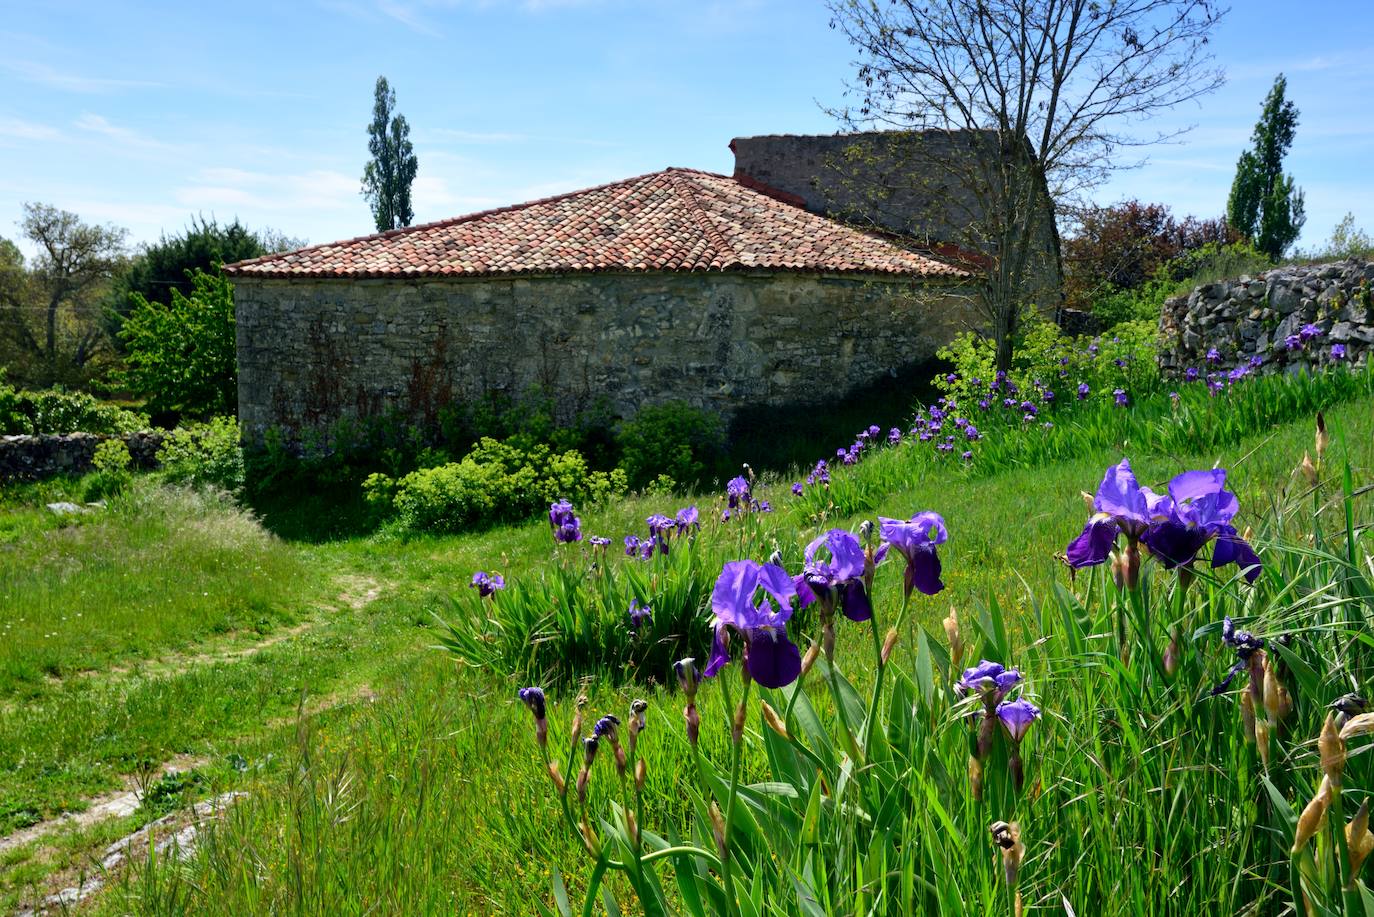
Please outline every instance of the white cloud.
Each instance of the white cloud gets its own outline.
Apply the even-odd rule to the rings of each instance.
[[[204,211],[256,211],[294,214],[305,211],[357,209],[359,185],[357,178],[333,170],[319,169],[298,173],[277,174],[230,168],[207,168],[196,173],[188,184],[176,189],[175,198],[190,209]]]
[[[0,118],[0,138],[8,138],[20,140],[27,140],[46,141],[58,139],[62,134],[57,129],[47,125],[10,118]]]
[[[122,147],[125,153],[131,150],[164,151],[174,149],[171,145],[159,141],[131,129],[113,124],[105,117],[85,112],[73,122],[73,126],[83,131],[101,136],[113,141]]]
[[[27,60],[0,61],[0,66],[13,72],[26,82],[42,85],[65,91],[81,93],[105,93],[134,88],[158,88],[164,84],[141,80],[136,80],[90,77],[70,71],[60,70],[49,65]]]

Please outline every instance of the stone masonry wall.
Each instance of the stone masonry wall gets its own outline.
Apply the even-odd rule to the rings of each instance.
[[[41,480],[63,474],[81,474],[92,470],[95,452],[100,442],[115,437],[102,434],[72,433],[57,435],[9,435],[0,437],[0,482],[27,480]],[[164,438],[160,431],[142,431],[120,435],[130,452],[133,468],[140,470],[150,470],[158,467],[156,454]]]
[[[1276,268],[1261,274],[1199,286],[1186,296],[1165,301],[1160,324],[1160,367],[1168,374],[1181,375],[1190,367],[1203,371],[1250,365],[1251,357],[1261,357],[1264,371],[1294,370],[1343,360],[1351,365],[1367,361],[1374,350],[1374,261],[1353,260],[1309,266]],[[1208,364],[1207,352],[1216,349],[1219,359]],[[1314,336],[1311,326],[1321,333]]]
[[[240,421],[250,437],[276,426],[295,431],[398,409],[420,424],[433,422],[440,406],[498,391],[516,395],[535,384],[554,392],[565,405],[604,396],[625,417],[645,404],[679,399],[729,415],[742,406],[819,403],[925,359],[972,320],[967,298],[952,286],[785,273],[689,273],[685,272],[484,279],[288,280],[240,278],[236,281]]]

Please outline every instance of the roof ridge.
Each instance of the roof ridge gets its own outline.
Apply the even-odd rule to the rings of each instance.
[[[674,172],[684,172],[728,178],[722,175],[685,167],[670,167],[585,188],[577,189],[509,205],[477,211],[450,218],[308,246],[288,251],[268,254],[224,265],[224,269],[232,272],[240,268],[264,264],[283,257],[386,238],[393,238],[423,231],[448,227],[500,214],[555,202],[572,197],[634,183],[660,175],[668,175]]]
[[[709,213],[702,205],[691,183],[683,180],[678,175],[670,175],[670,179],[687,198],[695,220],[709,241],[713,248],[719,255],[719,259],[713,259],[712,267],[723,269],[732,264],[742,264],[742,259],[715,225]],[[688,169],[675,170],[669,169],[670,173],[677,171],[707,175],[712,174]]]

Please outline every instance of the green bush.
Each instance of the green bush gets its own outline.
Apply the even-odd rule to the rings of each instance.
[[[137,292],[130,295],[133,310],[119,333],[128,351],[124,380],[136,392],[147,396],[150,410],[175,412],[198,417],[235,412],[237,405],[237,374],[233,288],[224,276],[195,271],[192,277],[193,290],[189,298],[173,288],[170,305],[149,301]]]
[[[147,417],[110,404],[102,403],[87,393],[54,389],[38,391],[20,391],[0,381],[0,435],[64,434],[78,432],[113,434],[136,431],[147,427]]]
[[[103,441],[97,446],[93,459],[94,472],[86,479],[84,496],[87,501],[98,500],[121,492],[131,480],[130,467],[132,463],[132,455],[123,440],[111,438]]]
[[[1108,328],[1124,322],[1143,321],[1158,322],[1165,300],[1176,296],[1185,295],[1198,285],[1266,270],[1272,266],[1270,259],[1243,241],[1227,245],[1211,242],[1168,261],[1141,285],[1132,289],[1111,290],[1096,299],[1091,310]]]
[[[243,454],[240,444],[240,432],[234,417],[216,417],[205,423],[179,427],[167,435],[157,453],[163,477],[170,482],[198,487],[211,486],[220,488],[231,493],[238,493],[244,485],[245,473]]]
[[[626,491],[625,473],[590,471],[583,456],[575,451],[556,453],[547,446],[519,436],[504,442],[485,437],[460,461],[414,471],[397,480],[381,474],[370,475],[363,487],[371,505],[384,504],[390,494],[391,504],[403,528],[418,531],[447,532],[504,521],[519,521],[536,515],[553,502],[565,498],[581,504],[597,502]]]
[[[700,482],[707,471],[706,461],[722,452],[725,445],[724,425],[718,415],[681,402],[669,402],[662,405],[646,407],[620,426],[617,437],[621,452],[621,466],[630,485],[638,489],[646,487],[662,474],[680,484],[689,485]]]

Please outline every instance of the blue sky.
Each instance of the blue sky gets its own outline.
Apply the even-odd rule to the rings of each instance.
[[[852,55],[819,2],[788,0],[285,0],[274,3],[0,2],[0,235],[14,238],[22,201],[42,201],[129,229],[134,242],[150,241],[198,212],[321,242],[370,232],[370,214],[358,193],[375,77],[389,76],[421,162],[414,194],[417,221],[431,220],[534,198],[675,165],[731,172],[730,138],[747,134],[831,132],[836,125],[820,106],[838,104]],[[1178,143],[1149,149],[1147,166],[1118,175],[1095,195],[1101,203],[1132,197],[1169,204],[1178,213],[1221,214],[1234,168],[1274,76],[1282,70],[1303,116],[1288,166],[1307,193],[1309,219],[1302,243],[1317,244],[1347,210],[1374,231],[1374,25],[1368,0],[1233,0],[1234,7],[1213,45],[1230,82],[1223,90],[1150,126],[1200,125]]]

